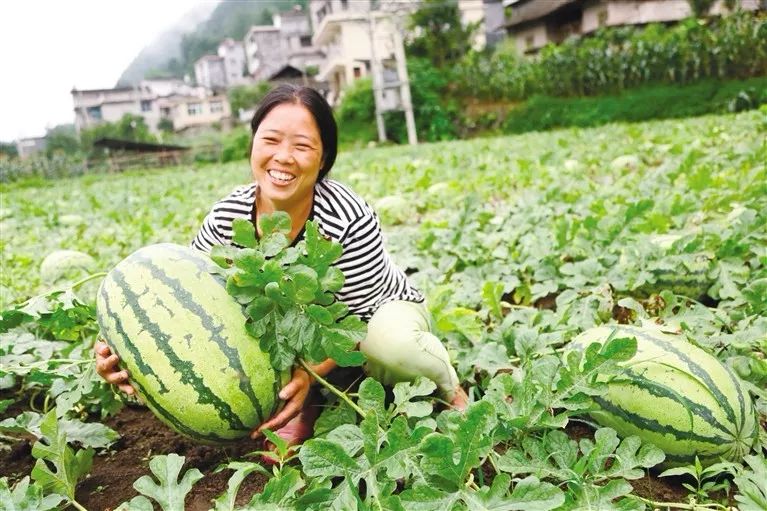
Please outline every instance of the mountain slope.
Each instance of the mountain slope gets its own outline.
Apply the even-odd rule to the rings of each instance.
[[[136,83],[146,76],[163,75],[181,77],[187,73],[192,74],[194,62],[203,55],[215,53],[220,41],[228,37],[241,41],[252,25],[272,24],[272,13],[291,9],[295,4],[302,5],[306,11],[307,0],[252,0],[248,1],[234,0],[224,0],[219,3],[205,3],[199,7],[207,10],[202,12],[199,8],[187,15],[172,29],[162,34],[151,44],[142,50],[120,77],[118,84],[123,85]],[[194,13],[196,17],[190,16]]]

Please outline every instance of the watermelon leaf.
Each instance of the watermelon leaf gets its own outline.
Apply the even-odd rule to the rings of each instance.
[[[134,482],[133,486],[139,493],[156,501],[163,511],[184,511],[184,498],[195,483],[203,477],[202,473],[197,469],[193,468],[185,472],[180,482],[178,478],[186,457],[171,453],[172,454],[155,456],[149,461],[149,466],[157,481],[148,475],[144,475]]]
[[[453,492],[462,486],[470,471],[478,467],[491,450],[493,443],[491,432],[496,423],[496,414],[492,405],[484,401],[479,401],[469,406],[464,414],[450,414],[450,426],[445,433],[433,433],[424,438],[419,448],[424,457],[421,462],[421,467],[434,487]]]
[[[67,445],[66,434],[59,427],[55,408],[43,416],[40,426],[42,437],[32,446],[32,454],[37,460],[31,474],[33,479],[41,484],[46,493],[56,493],[64,496],[72,503],[75,499],[75,490],[78,480],[87,473],[90,469],[95,451],[91,448],[75,451]]]
[[[236,218],[232,224],[232,242],[243,247],[254,249],[257,245],[256,234],[254,225],[250,221],[240,218]]]
[[[217,497],[214,501],[214,506],[213,511],[234,511],[235,507],[235,500],[240,487],[245,478],[250,474],[254,472],[259,472],[267,476],[271,475],[261,464],[249,462],[231,462],[217,468],[214,473],[229,469],[236,471],[230,477],[227,483],[227,491]]]
[[[42,486],[36,483],[30,484],[29,476],[25,476],[24,478],[17,482],[12,489],[9,485],[9,481],[7,477],[0,478],[0,509],[11,511],[16,510],[20,511],[25,510],[45,511],[57,509],[59,505],[65,498],[61,495],[54,493],[43,497],[43,490]]]
[[[286,212],[282,211],[276,211],[272,213],[259,216],[259,225],[263,238],[275,233],[290,233],[292,226],[291,216]],[[252,222],[248,222],[252,227]]]
[[[285,509],[305,509],[304,507],[300,507],[295,503],[297,492],[306,486],[306,484],[299,471],[291,467],[286,467],[266,483],[261,493],[254,495],[248,505],[248,508],[260,508],[270,504]]]
[[[734,481],[738,488],[738,493],[734,498],[741,503],[742,511],[752,511],[761,510],[767,508],[767,488],[764,483],[767,481],[767,460],[764,456],[752,455],[747,455],[744,459],[748,466],[738,470],[736,475]]]

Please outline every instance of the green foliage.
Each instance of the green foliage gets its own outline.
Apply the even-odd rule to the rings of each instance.
[[[395,192],[413,208],[411,214],[383,227],[391,257],[427,295],[437,329],[473,402],[465,415],[446,410],[430,394],[436,386],[425,380],[396,385],[389,395],[376,380],[364,380],[357,393],[329,402],[317,422],[314,438],[295,448],[296,458],[279,444],[282,462],[260,494],[254,495],[244,509],[630,509],[678,507],[764,509],[764,454],[757,450],[698,484],[689,480],[695,502],[659,503],[642,500],[629,486],[661,457],[657,450],[604,429],[592,433],[580,422],[603,387],[596,375],[617,374],[617,362],[630,355],[632,346],[625,338],[577,353],[567,343],[586,328],[607,323],[650,321],[676,331],[710,352],[740,376],[755,400],[762,425],[767,414],[767,322],[764,317],[767,275],[767,185],[764,111],[748,112],[673,121],[626,124],[458,142],[361,150],[341,155],[333,174],[373,204]],[[247,166],[236,162],[205,167],[133,172],[3,188],[0,289],[3,304],[45,291],[37,270],[46,254],[64,248],[88,252],[105,270],[141,246],[162,241],[186,244],[211,203],[250,178]],[[40,392],[35,405],[74,412],[58,418],[59,433],[87,428],[75,420],[114,409],[115,397],[93,372],[92,346],[97,330],[89,308],[66,292],[2,310],[0,322],[0,386]],[[280,308],[289,295],[307,318],[294,324],[326,323],[334,305],[305,303],[321,285],[318,260],[303,262],[314,250],[284,247],[285,237],[274,234],[285,221],[273,219],[264,229],[258,248],[239,249],[227,270],[240,275],[239,296],[268,307],[262,295]],[[697,302],[671,282],[657,281],[658,271],[701,279],[706,294]],[[26,410],[3,423],[2,435],[26,435],[40,426],[40,416]],[[215,505],[231,511],[240,482],[253,465],[242,461]],[[256,268],[278,274],[283,277],[268,289],[246,281]],[[280,332],[291,350],[304,333],[280,321]],[[237,243],[254,246],[254,230],[240,226],[235,233]],[[22,404],[10,391],[0,403],[4,414]],[[708,481],[731,480],[730,488],[712,494]],[[77,439],[104,445],[103,431]],[[74,224],[61,220],[75,212],[87,221]],[[646,293],[646,285],[661,286]]]
[[[4,142],[0,142],[0,155],[3,159],[8,158],[14,158],[18,156],[18,151],[16,147],[16,144],[11,142],[9,143]]]
[[[594,440],[582,439],[578,442],[571,439],[562,431],[550,431],[541,438],[527,437],[521,443],[521,448],[512,448],[499,457],[496,464],[500,470],[515,475],[532,475],[549,479],[558,483],[567,483],[568,489],[565,508],[570,509],[636,509],[637,502],[632,505],[633,497],[629,495],[633,489],[627,480],[640,479],[646,470],[664,460],[664,453],[652,445],[642,445],[638,437],[630,437],[619,440],[614,430],[606,427],[595,431]]]
[[[373,141],[378,139],[375,117],[375,103],[372,85],[372,81],[368,76],[355,81],[345,89],[341,103],[336,109],[335,114],[339,127],[339,144],[343,146],[356,142],[366,142]]]
[[[734,481],[738,488],[739,494],[735,496],[735,500],[740,503],[740,508],[744,511],[755,511],[767,508],[767,486],[764,485],[767,480],[767,459],[754,455],[750,455],[745,457],[746,466],[736,468],[736,473]]]
[[[335,300],[333,293],[343,288],[344,274],[332,264],[341,256],[341,244],[324,239],[313,221],[306,222],[305,237],[294,247],[290,246],[291,218],[283,211],[262,217],[259,225],[261,233],[257,240],[254,226],[248,220],[235,220],[233,227],[233,242],[246,248],[240,249],[230,246],[214,246],[211,256],[223,269],[228,292],[246,307],[248,332],[259,341],[261,348],[270,354],[271,364],[278,370],[289,369],[301,359],[317,363],[331,357],[341,366],[354,366],[363,364],[364,356],[354,347],[365,335],[365,324],[356,316],[348,314],[348,306]]]
[[[410,29],[413,35],[407,45],[406,51],[410,56],[428,59],[437,69],[452,65],[470,49],[473,35],[477,31],[479,24],[477,23],[466,26],[462,25],[460,12],[457,0],[424,0],[410,16]]]
[[[570,126],[589,127],[615,122],[638,122],[655,119],[682,118],[729,111],[767,103],[767,79],[762,77],[741,81],[727,81],[707,80],[683,86],[663,85],[649,85],[627,91],[617,95],[576,98],[564,98],[545,96],[534,96],[508,113],[503,125],[503,131],[511,133],[521,133],[529,131],[541,131]]]
[[[424,141],[448,140],[454,138],[455,130],[452,119],[457,109],[456,105],[445,98],[448,79],[443,72],[436,68],[426,59],[410,58],[408,62],[408,69],[415,120],[419,140]],[[343,100],[337,111],[341,144],[372,141],[377,139],[377,131],[375,121],[375,102],[370,78],[358,80],[344,91]],[[407,142],[407,132],[404,115],[401,111],[388,112],[384,115],[387,139],[400,143]]]
[[[222,162],[238,161],[250,158],[251,132],[245,128],[240,129],[238,128],[230,133],[224,138],[221,158]]]
[[[708,494],[719,491],[729,489],[729,481],[721,481],[721,474],[735,469],[735,464],[727,462],[716,463],[704,468],[696,455],[695,463],[691,465],[668,469],[661,473],[658,477],[681,476],[687,476],[695,481],[695,486],[685,482],[682,485],[698,498],[704,500]]]
[[[158,121],[157,125],[157,129],[165,133],[172,133],[174,129],[173,120],[164,117]]]
[[[134,488],[142,494],[119,506],[116,510],[151,510],[155,508],[149,498],[154,499],[162,511],[181,511],[185,510],[184,501],[185,497],[195,483],[203,477],[202,473],[196,468],[192,468],[184,473],[183,477],[179,482],[179,475],[185,460],[183,456],[172,453],[168,455],[153,456],[149,463],[149,468],[158,481],[147,475],[143,476],[134,482]]]
[[[130,114],[124,114],[122,118],[116,123],[103,123],[81,131],[80,136],[81,146],[84,152],[91,153],[94,151],[94,142],[101,138],[111,138],[130,141],[141,142],[157,142],[156,138],[150,131],[143,117],[138,115]]]
[[[46,155],[49,157],[58,152],[65,154],[76,154],[80,149],[80,143],[76,134],[74,125],[60,125],[48,130],[46,136]]]
[[[75,451],[67,445],[66,435],[59,428],[55,411],[51,411],[46,414],[41,423],[40,427],[43,437],[32,446],[32,454],[37,460],[31,474],[33,479],[42,485],[45,492],[63,495],[70,502],[75,502],[75,489],[79,480],[89,472],[95,451],[91,448]]]
[[[556,96],[579,96],[612,93],[651,83],[684,84],[708,78],[723,79],[742,79],[767,75],[767,17],[749,12],[739,12],[725,17],[707,20],[687,19],[671,27],[655,24],[641,28],[625,27],[602,29],[590,37],[572,38],[559,45],[547,45],[535,57],[521,58],[511,43],[502,44],[492,53],[469,53],[455,68],[453,80],[459,96],[492,99],[521,100],[537,94]]]
[[[285,9],[288,5],[283,0],[262,0],[258,2],[243,2],[227,0],[218,4],[207,20],[202,23],[192,32],[183,35],[181,42],[181,59],[175,62],[169,62],[165,69],[180,77],[176,70],[181,69],[187,73],[193,73],[194,63],[202,56],[208,54],[215,54],[219,44],[224,38],[232,38],[236,40],[242,40],[252,25],[272,25],[272,14]],[[300,5],[306,10],[307,0],[290,1],[289,6]]]
[[[450,78],[442,71],[434,66],[426,59],[410,58],[407,63],[415,121],[419,140],[424,141],[430,141],[449,140],[455,138],[455,128],[452,120],[457,112],[457,106],[446,94]],[[404,116],[401,112],[392,112],[386,116],[387,137],[401,143],[407,141],[407,134]]]
[[[37,483],[31,484],[27,475],[13,487],[9,487],[9,482],[7,477],[0,478],[0,511],[47,511],[57,509],[64,497],[58,494],[54,494],[43,496],[43,488]]]
[[[228,89],[227,94],[229,100],[231,111],[235,114],[241,109],[246,110],[255,108],[261,100],[268,92],[273,87],[267,82],[260,82],[253,85],[246,85],[236,86]]]

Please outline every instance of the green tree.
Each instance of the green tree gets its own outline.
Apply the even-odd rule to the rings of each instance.
[[[46,154],[49,158],[56,153],[73,154],[77,153],[81,147],[73,124],[66,124],[57,126],[48,130],[46,136],[47,141],[46,146]]]
[[[162,118],[157,124],[157,129],[165,133],[172,133],[174,128],[173,121],[168,118]]]
[[[456,0],[424,0],[419,8],[411,15],[410,22],[411,37],[407,47],[409,56],[420,57],[429,59],[433,65],[440,68],[453,64],[471,49],[471,40],[480,23],[472,23],[464,26],[461,21],[460,13]]]
[[[231,110],[235,115],[241,109],[249,109],[255,107],[271,88],[270,84],[266,82],[259,82],[254,85],[246,85],[234,87],[228,90],[227,94],[229,101]]]
[[[9,142],[11,143],[0,142],[0,157],[4,157],[13,158],[18,156],[18,152],[15,143]]]
[[[156,138],[150,131],[143,117],[131,114],[125,114],[117,123],[103,123],[89,129],[82,131],[80,136],[82,148],[87,152],[92,152],[94,142],[101,138],[112,138],[140,142],[157,142]]]

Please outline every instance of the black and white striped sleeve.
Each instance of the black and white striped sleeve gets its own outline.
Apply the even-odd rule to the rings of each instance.
[[[205,218],[197,234],[191,243],[192,248],[209,253],[214,245],[231,245],[232,235],[232,223],[236,218],[248,219],[250,218],[254,200],[255,185],[238,186],[234,191],[217,202]]]
[[[191,247],[209,254],[213,246],[227,244],[227,242],[222,234],[216,224],[216,219],[217,215],[214,207],[206,216],[197,234],[191,243]]]

